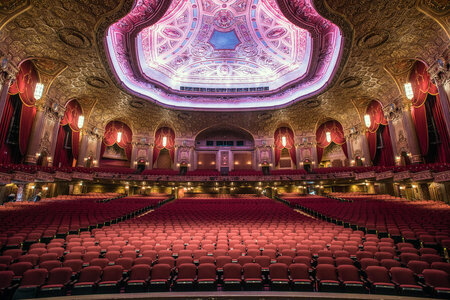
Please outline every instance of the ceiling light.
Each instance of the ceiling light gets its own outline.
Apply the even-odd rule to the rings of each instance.
[[[328,130],[326,133],[326,140],[329,144],[331,141],[331,134]]]
[[[285,148],[287,144],[286,137],[284,136],[282,136],[282,146]]]
[[[404,84],[404,85],[406,97],[410,100],[412,100],[414,98],[414,94],[411,83],[409,82],[407,83]]]
[[[371,119],[369,114],[365,114],[364,117],[364,119],[366,127],[368,127],[368,129],[371,125]]]
[[[37,83],[35,87],[34,96],[35,100],[37,100],[41,99],[43,93],[44,87],[45,86],[41,83]]]
[[[79,129],[81,129],[83,127],[84,123],[84,116],[82,115],[80,115],[78,119],[78,123],[77,124]]]
[[[117,142],[120,143],[122,138],[122,132],[119,131],[117,134]]]

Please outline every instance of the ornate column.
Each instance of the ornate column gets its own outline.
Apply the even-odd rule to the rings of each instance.
[[[384,115],[388,123],[389,133],[391,141],[393,154],[394,156],[394,162],[396,161],[395,156],[397,156],[398,152],[398,149],[396,139],[396,132],[392,122],[393,121],[393,117],[388,109],[385,108],[389,108],[389,106],[385,106],[383,109]]]
[[[84,167],[85,165],[86,152],[88,147],[89,136],[87,131],[85,130],[81,130],[82,136],[79,151],[78,159],[77,164],[78,167]]]
[[[311,147],[313,159],[312,162],[312,168],[314,168],[318,167],[318,166],[320,162],[318,162],[317,150],[316,146],[317,148],[317,143],[315,140],[312,144],[312,149]]]
[[[348,158],[349,164],[351,167],[351,162],[353,159],[353,152],[351,140],[352,139],[352,135],[351,134],[347,134],[349,135],[345,136],[347,148]]]
[[[98,135],[97,137],[97,141],[96,150],[95,159],[96,163],[94,163],[95,168],[100,166],[101,154],[101,148],[103,140],[103,136],[102,135]]]
[[[38,155],[40,155],[39,151],[39,147],[42,136],[44,132],[44,127],[46,111],[46,107],[37,107],[36,113],[27,149],[27,154],[25,158],[25,163],[30,164],[36,164],[37,159]]]
[[[404,101],[402,109],[402,119],[406,134],[406,137],[408,142],[409,150],[412,156],[412,163],[420,163],[422,160],[422,158],[417,137],[414,124],[412,119],[411,112],[411,105],[410,101]]]
[[[172,169],[175,170],[179,169],[177,168],[178,154],[179,147],[178,145],[174,145],[175,150],[174,151],[174,156]]]
[[[138,147],[137,146],[138,142],[136,138],[137,137],[133,137],[133,139],[132,143],[131,143],[133,147],[132,149],[132,153],[130,161],[130,168],[135,169],[137,166],[137,161],[136,163]]]
[[[52,166],[54,161],[53,158],[55,157],[55,153],[58,135],[60,124],[61,121],[64,116],[65,111],[62,107],[58,106],[62,110],[59,110],[53,114],[54,120],[54,126],[52,134],[52,138],[51,151],[48,155],[52,158],[49,162],[49,165]]]
[[[449,96],[448,92],[450,92],[450,70],[448,70],[446,66],[449,62],[443,57],[449,57],[450,53],[445,54],[447,55],[438,59],[434,64],[429,67],[428,71],[430,74],[432,80],[436,85],[438,89],[441,107],[446,124],[448,136],[450,136],[450,117]],[[450,52],[450,50],[447,49],[447,52]],[[446,92],[446,87],[448,88]]]
[[[370,153],[369,146],[366,134],[366,130],[368,129],[364,129],[364,131],[360,133],[361,144],[363,153],[364,162],[364,166],[368,166],[372,164]]]
[[[0,69],[0,122],[3,115],[3,113],[9,89],[10,86],[15,79],[17,74],[18,70],[8,62],[5,57],[5,59],[1,62]],[[0,54],[2,54],[1,51]]]

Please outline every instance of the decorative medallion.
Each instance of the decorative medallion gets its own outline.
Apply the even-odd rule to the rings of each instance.
[[[263,120],[268,120],[272,118],[272,114],[268,113],[260,113],[262,114],[258,114],[258,119]]]
[[[77,30],[72,28],[62,28],[64,29],[60,29],[57,33],[61,41],[66,44],[72,47],[80,49],[80,48],[83,49],[91,47],[91,42],[88,37],[84,35],[84,34]]]
[[[359,39],[357,43],[359,47],[364,48],[368,48],[370,49],[375,48],[383,44],[388,40],[389,36],[389,32],[388,32],[384,30],[381,30],[377,32],[372,32],[365,35]]]
[[[319,106],[320,106],[321,102],[319,99],[307,99],[302,102],[301,103],[302,106],[306,108],[315,108]]]
[[[139,109],[144,107],[145,105],[146,104],[142,101],[138,100],[131,100],[129,103],[130,106],[134,108],[138,108]]]
[[[360,78],[354,77],[346,77],[348,78],[344,78],[340,83],[340,86],[343,88],[348,89],[356,87],[360,85],[361,85],[362,82]]]
[[[87,84],[93,87],[103,89],[108,87],[109,85],[109,83],[104,79],[99,77],[91,76],[89,77],[87,77],[86,80]]]

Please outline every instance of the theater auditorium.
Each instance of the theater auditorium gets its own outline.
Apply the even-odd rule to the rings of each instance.
[[[404,299],[435,298],[450,299],[450,5],[447,1],[425,0],[1,0],[0,13],[0,299],[278,299]]]

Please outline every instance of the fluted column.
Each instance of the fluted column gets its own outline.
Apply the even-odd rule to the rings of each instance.
[[[97,162],[93,165],[96,167],[100,166],[101,154],[101,148],[103,140],[103,136],[98,136],[97,139],[97,145],[96,150],[95,159]]]
[[[411,112],[411,107],[410,103],[404,103],[402,110],[402,119],[404,126],[408,143],[408,148],[411,153],[412,157],[412,163],[418,163],[422,161],[421,154],[417,137],[414,124],[412,119]]]
[[[450,50],[447,48],[445,52],[442,56],[438,59],[428,69],[428,71],[432,80],[437,86],[440,100],[441,107],[443,114],[444,119],[446,123],[446,127],[448,136],[450,136],[450,106],[449,102],[450,94],[449,96],[450,88],[450,71],[446,68],[449,63],[448,58],[450,54]]]
[[[352,136],[350,134],[345,137],[346,141],[347,150],[349,163],[351,166],[351,162],[353,159],[353,150],[351,140]]]
[[[61,112],[55,117],[55,121],[53,130],[52,135],[52,140],[51,150],[50,154],[49,154],[52,159],[49,161],[49,165],[53,165],[54,157],[55,157],[55,153],[57,142],[59,129],[61,120],[64,116],[64,112],[65,111]]]
[[[40,155],[39,150],[39,145],[42,138],[42,135],[44,131],[45,115],[45,110],[39,107],[36,113],[35,118],[33,124],[31,134],[28,142],[27,153],[25,159],[25,163],[32,164],[36,164],[37,156]]]
[[[78,159],[77,164],[77,166],[82,167],[86,166],[85,165],[86,151],[88,147],[88,133],[84,130],[82,130],[82,136],[80,146]]]
[[[312,157],[313,155],[312,167],[314,168],[318,167],[318,166],[320,162],[318,162],[317,150],[316,146],[317,146],[315,141],[312,146]]]
[[[363,153],[364,161],[364,166],[368,166],[372,164],[370,153],[369,146],[366,134],[365,132],[362,132],[360,135],[362,149]]]

